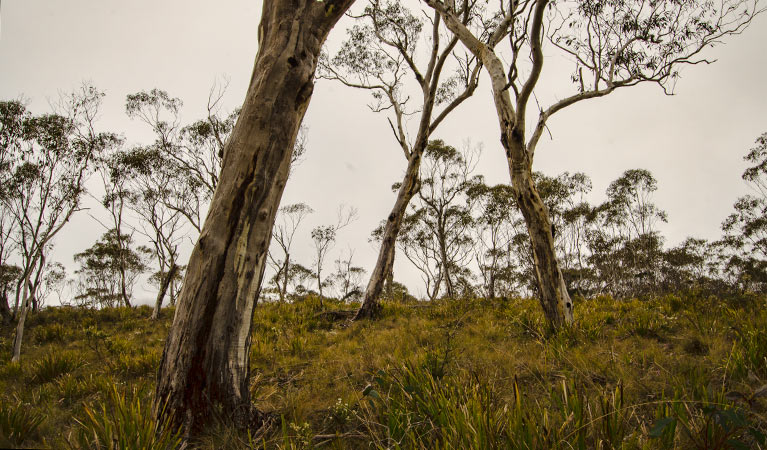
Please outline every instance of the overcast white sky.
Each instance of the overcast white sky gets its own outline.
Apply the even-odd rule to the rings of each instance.
[[[33,113],[48,112],[48,101],[88,80],[107,93],[100,126],[124,134],[130,143],[145,142],[148,138],[141,126],[125,118],[123,105],[126,94],[158,87],[184,100],[183,122],[201,118],[212,82],[223,75],[231,78],[225,108],[233,109],[242,103],[257,50],[257,31],[262,2],[250,0],[130,0],[6,0],[2,2],[0,41],[0,99],[26,98]],[[646,168],[658,179],[657,204],[668,212],[669,223],[661,227],[670,246],[689,236],[717,239],[721,222],[730,211],[736,198],[749,190],[740,177],[745,165],[741,159],[759,135],[767,130],[767,82],[767,16],[761,16],[747,31],[706,53],[716,64],[684,68],[674,96],[667,98],[657,86],[636,87],[562,111],[549,122],[553,138],[540,143],[534,168],[550,175],[581,170],[593,179],[592,203],[602,202],[607,185],[628,168]],[[296,244],[299,261],[309,266],[311,251],[308,233],[313,226],[334,221],[337,205],[344,203],[359,208],[359,220],[341,232],[333,259],[348,246],[355,248],[355,263],[370,270],[377,251],[368,241],[369,232],[388,214],[394,198],[389,186],[400,179],[406,165],[383,116],[369,112],[367,95],[323,80],[317,84],[305,122],[309,129],[308,154],[286,189],[282,204],[305,202],[315,209]],[[437,136],[457,146],[467,139],[485,146],[478,172],[494,183],[508,182],[508,174],[500,143],[496,116],[484,76],[480,90],[438,129]],[[58,240],[54,258],[74,271],[73,254],[88,248],[104,230],[90,216],[81,213]],[[551,57],[546,65],[548,81],[569,77],[571,66]],[[417,293],[421,285],[417,276],[400,260],[394,274]],[[343,19],[331,34],[330,47],[342,40],[348,19]],[[147,300],[153,296],[150,287],[138,286],[134,294]],[[550,100],[566,95],[565,91],[540,94]],[[92,213],[98,215],[99,204],[92,203]]]

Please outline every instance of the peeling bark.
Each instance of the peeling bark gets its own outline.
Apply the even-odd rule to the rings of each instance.
[[[260,291],[274,220],[288,175],[294,143],[313,90],[313,79],[321,47],[331,28],[353,1],[275,0],[264,3],[259,31],[259,49],[248,91],[241,113],[225,149],[221,175],[202,231],[190,258],[172,327],[166,342],[158,373],[154,410],[155,416],[162,420],[169,418],[189,436],[198,434],[211,417],[221,417],[240,427],[258,426],[263,417],[251,405],[249,390],[249,352],[253,313]]]

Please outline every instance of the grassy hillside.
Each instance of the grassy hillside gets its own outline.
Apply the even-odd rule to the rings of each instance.
[[[615,301],[607,297],[578,302],[576,313],[577,326],[554,336],[547,335],[538,303],[528,299],[439,301],[433,304],[386,304],[382,320],[349,325],[319,311],[317,298],[290,304],[268,304],[257,307],[251,350],[253,397],[258,407],[272,415],[269,427],[243,435],[218,422],[198,445],[204,448],[480,448],[765,448],[763,433],[767,428],[767,304],[763,298],[722,299],[670,296],[648,301]],[[169,429],[159,435],[149,413],[155,373],[173,311],[164,311],[162,321],[150,322],[148,308],[95,311],[52,307],[30,317],[21,366],[9,363],[13,331],[4,327],[0,347],[0,446],[94,447],[97,439],[108,444],[105,448],[170,448],[178,440]],[[350,308],[325,301],[327,308]]]

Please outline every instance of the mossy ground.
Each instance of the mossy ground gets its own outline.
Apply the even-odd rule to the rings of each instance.
[[[577,302],[575,326],[554,335],[547,331],[538,303],[529,299],[467,299],[410,304],[386,303],[380,320],[350,324],[321,315],[316,297],[289,304],[262,304],[256,309],[251,348],[251,391],[257,407],[273,414],[274,422],[266,431],[248,433],[229,429],[225,423],[216,423],[196,445],[209,448],[477,448],[694,448],[757,448],[767,423],[767,366],[767,300],[755,296],[726,300],[688,295],[624,301],[603,297]],[[77,434],[94,426],[87,412],[114,410],[115,392],[123,393],[134,406],[130,413],[148,415],[157,367],[173,310],[165,310],[160,321],[151,321],[148,307],[132,309],[87,310],[51,307],[29,318],[21,365],[10,364],[13,329],[3,328],[0,343],[0,428],[5,444],[57,448],[84,446]],[[354,307],[325,300],[325,308],[338,309]],[[97,420],[118,420],[105,411]]]

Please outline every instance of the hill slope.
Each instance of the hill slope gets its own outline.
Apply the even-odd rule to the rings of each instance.
[[[198,445],[205,448],[480,448],[759,448],[767,423],[767,312],[764,298],[725,299],[669,296],[652,300],[617,301],[607,298],[579,301],[576,310],[577,326],[554,336],[548,335],[537,302],[527,299],[498,300],[470,299],[404,305],[387,303],[379,321],[349,324],[319,310],[315,297],[291,304],[263,304],[257,308],[251,347],[252,393],[258,407],[272,415],[271,426],[248,434],[237,432],[218,422]],[[150,322],[148,308],[101,310],[50,308],[32,316],[21,366],[9,363],[13,330],[4,327],[0,347],[0,444],[7,446],[87,447],[100,435],[102,441],[129,434],[121,448],[171,448],[178,439],[169,432],[156,436],[150,413],[154,376],[173,310],[164,310],[162,321]],[[327,308],[351,307],[326,301]]]

